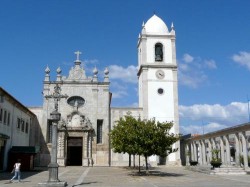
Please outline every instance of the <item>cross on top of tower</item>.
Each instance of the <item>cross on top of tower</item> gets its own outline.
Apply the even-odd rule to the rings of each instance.
[[[79,62],[80,60],[80,54],[82,54],[82,52],[80,52],[79,50],[73,53],[77,54],[76,55],[76,61]]]

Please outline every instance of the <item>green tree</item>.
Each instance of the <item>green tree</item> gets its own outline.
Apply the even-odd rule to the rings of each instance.
[[[124,118],[120,118],[117,122],[117,123],[111,131],[110,134],[111,144],[114,151],[114,152],[121,153],[127,153],[130,155],[135,155],[136,153],[135,147],[134,144],[136,140],[135,139],[136,135],[135,134],[135,127],[137,124],[137,120],[129,114],[127,114]],[[130,159],[129,166],[131,166],[131,161]]]
[[[179,135],[174,134],[169,132],[172,127],[174,123],[170,122],[156,122],[155,119],[147,120],[141,120],[140,118],[136,119],[130,115],[126,115],[124,118],[120,118],[117,123],[111,131],[110,136],[112,148],[113,148],[115,152],[122,153],[126,153],[134,155],[143,155],[145,158],[146,166],[146,170],[148,170],[148,157],[153,155],[157,155],[165,158],[169,154],[178,150],[172,149],[172,145],[179,140]]]

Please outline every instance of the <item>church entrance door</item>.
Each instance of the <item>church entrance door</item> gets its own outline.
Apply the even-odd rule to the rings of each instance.
[[[68,137],[67,142],[67,165],[70,166],[82,166],[82,154],[83,148],[82,150],[83,141],[82,137]]]

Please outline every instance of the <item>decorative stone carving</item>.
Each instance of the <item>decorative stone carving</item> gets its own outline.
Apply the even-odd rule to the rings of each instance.
[[[87,79],[86,78],[85,70],[84,69],[79,66],[81,65],[75,65],[75,67],[72,67],[69,73],[69,75],[68,79],[73,80]]]
[[[69,115],[67,117],[67,127],[74,128],[78,128],[80,127],[85,129],[86,130],[92,129],[92,124],[88,118],[87,118],[83,115],[81,115],[78,111],[74,111],[76,112],[73,112]]]

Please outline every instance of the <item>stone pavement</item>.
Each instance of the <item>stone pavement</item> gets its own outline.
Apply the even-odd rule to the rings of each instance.
[[[138,175],[138,170],[134,170],[128,169],[121,167],[59,167],[59,179],[62,181],[67,181],[69,187],[140,187],[228,187],[232,186],[243,187],[250,187],[250,175],[234,175],[216,176],[198,172],[187,170],[183,167],[162,167],[152,168],[150,171],[150,175],[145,175],[145,173]],[[22,181],[20,182],[9,183],[9,180],[13,174],[5,172],[0,173],[0,187],[36,187],[39,182],[45,182],[48,178],[48,171],[34,171],[32,172],[22,172]]]

